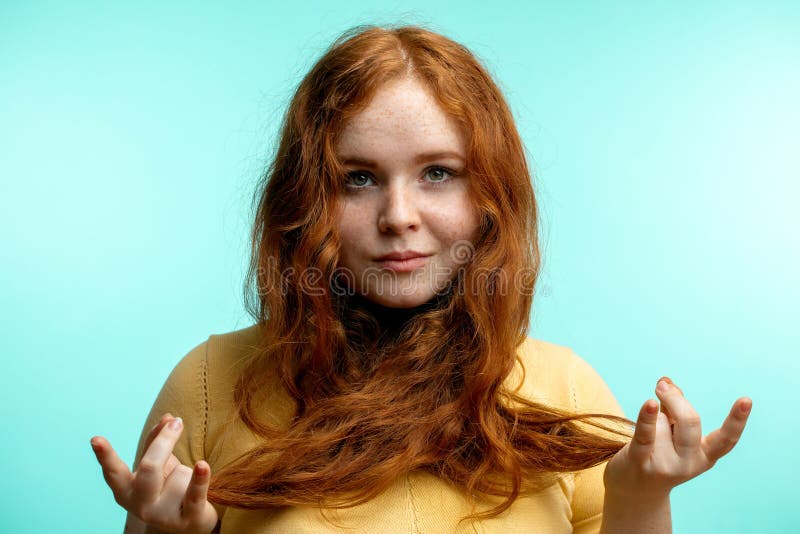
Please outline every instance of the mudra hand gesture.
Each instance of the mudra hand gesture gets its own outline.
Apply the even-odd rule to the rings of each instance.
[[[207,533],[213,531],[218,521],[218,514],[206,497],[210,476],[210,466],[204,461],[198,461],[193,468],[181,464],[172,451],[183,429],[182,420],[166,413],[148,435],[144,447],[144,452],[136,470],[133,474],[128,467],[118,456],[108,441],[101,437],[92,438],[92,447],[102,468],[105,480],[111,489],[118,504],[147,524],[167,532],[190,533]]]
[[[662,404],[660,413],[658,404],[651,400],[646,401],[640,410],[632,439],[608,463],[604,476],[607,498],[619,497],[634,502],[651,502],[667,498],[672,488],[710,469],[717,460],[732,450],[744,430],[752,405],[752,400],[746,397],[737,399],[722,426],[703,437],[700,417],[683,395],[682,391],[666,376],[659,380],[655,392]]]

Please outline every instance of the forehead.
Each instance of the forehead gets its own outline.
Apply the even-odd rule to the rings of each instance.
[[[446,113],[423,85],[414,78],[401,78],[387,83],[378,88],[366,107],[347,120],[336,144],[337,153],[358,154],[366,150],[374,151],[397,150],[424,151],[437,150],[464,153],[465,147],[464,135],[457,121]]]

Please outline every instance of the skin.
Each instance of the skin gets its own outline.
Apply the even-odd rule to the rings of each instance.
[[[465,147],[464,135],[419,83],[411,78],[396,80],[379,89],[367,107],[349,121],[335,149],[350,173],[337,212],[341,244],[340,267],[351,271],[356,290],[374,302],[389,307],[413,307],[431,300],[446,284],[464,260],[452,248],[474,242],[479,218],[470,201],[467,178],[461,174]],[[708,470],[739,441],[752,406],[751,398],[738,398],[721,427],[702,437],[700,418],[678,387],[664,376],[655,390],[659,402],[650,398],[640,408],[633,437],[608,463],[604,474],[605,494],[602,534],[671,533],[670,491],[674,487]],[[206,497],[212,472],[204,460],[191,467],[182,465],[172,452],[183,428],[170,413],[165,415],[147,436],[143,456],[135,472],[131,472],[106,439],[97,435],[90,442],[116,501],[129,512],[125,532],[212,532],[218,521],[218,514]],[[374,259],[389,252],[411,249],[430,254],[429,262],[417,272],[377,276],[365,276],[379,268]],[[433,151],[449,151],[456,155],[419,162],[417,155]],[[372,164],[354,163],[355,159],[369,160]]]
[[[374,302],[387,307],[406,308],[423,304],[443,290],[467,259],[478,230],[479,216],[470,199],[469,182],[463,171],[466,148],[465,136],[453,119],[449,117],[419,82],[412,78],[402,78],[388,83],[377,90],[367,107],[348,121],[336,144],[336,155],[350,174],[345,180],[344,192],[337,205],[338,231],[341,243],[339,269],[346,269],[355,290]],[[403,273],[382,269],[376,258],[390,252],[407,250],[430,254],[427,264],[412,272]],[[423,160],[417,158],[427,153],[453,153]]]
[[[747,397],[737,398],[721,427],[703,436],[701,430],[701,419],[678,387],[667,377],[662,377],[657,384],[655,392],[661,403],[661,411],[658,402],[649,398],[640,409],[633,437],[608,463],[604,473],[605,497],[601,534],[659,534],[672,532],[669,495],[672,488],[707,471],[723,456],[731,451],[742,435],[752,407],[752,400]]]
[[[193,468],[183,465],[172,452],[183,430],[182,421],[167,412],[151,430],[146,438],[143,455],[135,472],[131,471],[105,438],[98,436],[92,438],[91,445],[102,468],[104,478],[113,493],[116,502],[128,511],[125,529],[126,534],[167,532],[190,533],[203,533],[212,532],[218,521],[218,514],[206,497],[211,475],[210,467],[206,461],[198,461]]]
[[[737,400],[721,427],[702,437],[700,418],[679,388],[664,376],[655,390],[661,404],[661,411],[657,401],[648,398],[639,412],[633,439],[608,462],[604,478],[606,489],[601,534],[659,534],[672,532],[669,494],[672,488],[708,470],[739,441],[752,407],[752,400],[744,396]],[[132,473],[104,437],[93,437],[92,445],[106,481],[119,504],[129,511],[125,532],[182,532],[203,533],[212,531],[218,520],[217,512],[206,499],[211,469],[205,461],[198,461],[193,470],[181,464],[172,451],[182,431],[166,424],[176,419],[170,414],[165,414],[147,437],[144,455],[136,472]]]

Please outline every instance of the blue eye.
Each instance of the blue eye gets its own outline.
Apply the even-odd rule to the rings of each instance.
[[[426,169],[424,173],[425,181],[429,184],[434,186],[443,185],[449,182],[456,174],[455,172],[443,167],[437,166],[433,166]],[[344,182],[346,187],[353,189],[361,189],[375,184],[374,179],[369,173],[362,171],[351,171],[346,174]]]
[[[371,177],[364,173],[359,171],[354,171],[347,174],[346,179],[346,185],[359,188],[368,185],[367,181],[371,180]]]
[[[448,180],[454,176],[453,172],[445,168],[441,167],[431,167],[426,170],[426,176],[432,178],[429,182],[436,184],[447,182]]]

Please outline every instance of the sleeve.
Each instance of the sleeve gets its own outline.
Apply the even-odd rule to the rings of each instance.
[[[576,413],[604,413],[625,417],[623,410],[605,382],[595,370],[584,360],[572,351],[573,358],[570,366],[569,379],[571,400]],[[600,531],[604,498],[603,474],[607,461],[596,466],[576,473],[574,479],[574,491],[572,499],[572,519],[574,534],[595,534]],[[614,435],[618,440],[624,437]]]
[[[171,372],[161,389],[147,417],[141,432],[133,465],[135,470],[143,454],[144,442],[151,429],[155,426],[164,414],[168,412],[183,419],[184,429],[173,451],[182,464],[192,467],[197,460],[204,459],[204,441],[207,412],[207,402],[206,387],[208,339],[195,347],[181,359]]]
[[[174,368],[163,385],[147,417],[141,432],[133,465],[133,470],[137,468],[143,454],[144,443],[152,427],[156,425],[163,415],[168,412],[183,419],[184,429],[173,450],[174,454],[183,465],[192,466],[200,459],[205,459],[205,439],[208,413],[207,358],[209,339],[190,350]],[[159,530],[145,524],[129,514],[126,526],[126,532],[133,531],[145,534],[165,534]],[[214,532],[219,532],[219,527]]]

